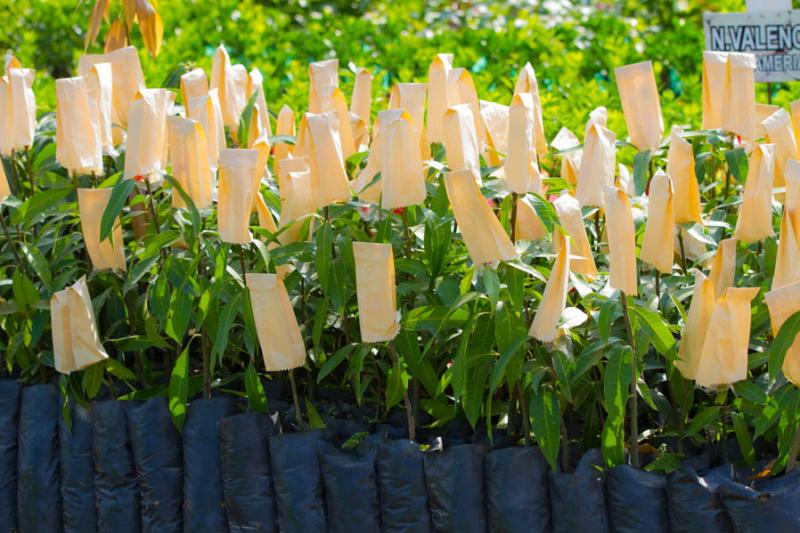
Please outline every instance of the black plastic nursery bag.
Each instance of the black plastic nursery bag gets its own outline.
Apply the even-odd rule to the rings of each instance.
[[[63,527],[65,532],[90,533],[97,530],[97,516],[95,502],[93,447],[93,433],[91,413],[79,405],[71,403],[68,422],[62,414],[59,421],[59,439],[61,470],[61,489],[63,504]]]
[[[183,432],[183,459],[184,531],[190,532],[201,531],[223,532],[228,530],[227,518],[225,509],[220,462],[219,432],[220,420],[235,413],[236,407],[233,398],[213,398],[193,401],[189,406],[187,417]]]
[[[318,447],[323,433],[319,430],[313,430],[308,432],[278,435],[269,439],[270,459],[281,533],[323,533],[327,531],[324,489],[318,459]]]
[[[488,529],[485,508],[484,459],[489,447],[482,445],[464,444],[450,447],[442,451],[431,451],[424,454],[425,477],[429,500],[430,512],[434,532],[484,532]]]
[[[182,474],[182,445],[180,435],[172,422],[167,399],[163,397],[155,397],[132,407],[127,411],[127,420],[133,457],[139,483],[142,528],[143,532],[161,533],[178,532],[182,530],[183,479]]]
[[[17,477],[17,519],[19,532],[62,532],[62,507],[60,461],[58,435],[58,423],[61,406],[59,392],[51,385],[39,385],[23,388],[19,420]]]
[[[320,463],[325,490],[328,527],[330,533],[350,533],[356,524],[359,533],[380,533],[380,506],[376,476],[377,434],[361,442],[356,452],[346,453],[330,443],[320,443]]]
[[[547,483],[549,466],[537,447],[523,448],[511,447],[491,451],[486,455],[485,466],[487,501],[487,509],[489,524],[489,531],[496,533],[524,532],[529,533],[545,533],[550,531],[550,503]]]
[[[396,440],[383,443],[378,447],[377,462],[377,478],[379,490],[382,527],[385,533],[427,533],[432,529],[428,506],[427,491],[425,484],[424,459],[417,443],[407,440]]]
[[[728,533],[733,530],[730,521],[724,510],[719,493],[720,483],[731,479],[730,468],[722,467],[705,473],[701,477],[694,469],[687,467],[681,467],[668,475],[667,482],[667,492],[669,504],[670,524],[673,533]]]
[[[0,531],[5,532],[17,529],[17,460],[19,413],[22,385],[15,381],[3,379],[0,383]]]
[[[133,405],[129,402],[112,400],[95,403],[93,407],[93,442],[95,473],[95,490],[98,521],[98,531],[102,533],[112,533],[137,532],[141,530],[140,505],[138,486],[126,421],[126,411]]]
[[[800,470],[794,470],[782,476],[753,483],[755,488],[733,481],[721,484],[720,491],[723,505],[731,520],[734,530],[739,533],[790,532],[800,531]]]
[[[606,505],[602,473],[598,468],[604,464],[600,450],[595,449],[587,452],[580,461],[574,473],[559,473],[551,472],[549,478],[549,489],[551,508],[552,529],[554,533],[606,533],[610,530]]]
[[[232,533],[249,532],[277,532],[277,511],[271,473],[269,454],[269,437],[278,434],[278,429],[269,413],[248,413],[225,418],[220,421],[221,470],[229,529]]]
[[[619,533],[639,533],[643,531],[650,533],[670,533],[668,501],[666,490],[666,478],[663,474],[641,470],[628,465],[620,465],[610,470],[606,477],[606,490],[609,514],[611,521],[611,531]]]

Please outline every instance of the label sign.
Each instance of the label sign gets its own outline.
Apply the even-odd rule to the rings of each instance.
[[[754,53],[756,55],[757,67],[755,78],[757,82],[776,82],[800,79],[800,9],[789,11],[768,11],[745,13],[704,13],[704,21],[706,50]]]

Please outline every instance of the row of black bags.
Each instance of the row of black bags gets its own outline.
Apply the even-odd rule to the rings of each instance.
[[[383,430],[342,446],[346,435],[321,430],[282,434],[276,417],[260,413],[241,414],[237,401],[228,397],[194,401],[190,406],[182,436],[173,426],[165,397],[142,402],[104,401],[92,404],[91,413],[73,405],[66,422],[57,390],[48,385],[24,387],[12,381],[0,381],[0,532],[172,532],[176,531],[395,532],[703,532],[800,532],[800,470],[776,478],[752,479],[727,467],[710,468],[696,457],[668,476],[622,466],[603,472],[598,451],[585,453],[572,473],[551,472],[538,449],[467,443],[421,450],[419,445],[405,439],[389,439]]]

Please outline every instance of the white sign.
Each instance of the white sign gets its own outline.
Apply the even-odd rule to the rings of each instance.
[[[754,53],[757,59],[756,82],[778,82],[800,79],[800,9],[790,11],[768,11],[744,13],[704,13],[704,21],[706,50]]]
[[[746,0],[746,11],[750,12],[776,10],[792,10],[792,4],[791,0]]]

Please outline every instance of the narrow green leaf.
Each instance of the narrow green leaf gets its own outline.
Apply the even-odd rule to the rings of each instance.
[[[720,410],[720,405],[712,405],[704,408],[695,416],[686,433],[686,437],[692,437],[698,434],[702,430],[708,428],[713,423],[719,420]]]
[[[528,345],[530,338],[526,333],[513,339],[501,353],[492,371],[490,379],[490,394],[494,393],[503,381],[506,376],[506,370],[514,356],[522,352],[522,349]]]
[[[306,412],[308,417],[309,425],[311,429],[324,429],[326,426],[319,413],[311,401],[306,398],[305,400],[306,408]]]
[[[245,372],[245,390],[247,395],[249,410],[252,412],[266,412],[268,408],[267,400],[263,385],[259,377],[255,367],[251,360]]]
[[[349,344],[336,351],[332,357],[328,358],[319,371],[317,375],[317,383],[321,383],[323,379],[339,366],[350,354],[357,345],[355,344]]]
[[[553,204],[537,193],[529,193],[527,196],[538,217],[547,231],[548,236],[552,235],[555,228],[561,226],[559,218]]]
[[[103,213],[101,220],[100,234],[99,238],[101,242],[110,236],[115,223],[136,183],[134,179],[120,179],[114,186],[108,203]]]
[[[561,439],[561,420],[560,405],[557,397],[550,388],[545,388],[537,394],[533,395],[530,402],[530,409],[533,419],[533,430],[540,448],[553,471],[557,471],[557,460]]]
[[[725,150],[725,158],[731,175],[741,184],[745,183],[748,172],[748,161],[747,154],[744,148],[737,148]]]
[[[387,376],[386,397],[386,408],[387,410],[398,404],[403,398],[406,391],[407,382],[403,378],[403,369],[399,362],[395,362],[389,371]]]
[[[169,397],[169,407],[173,423],[179,431],[182,431],[186,415],[186,406],[188,398],[189,374],[189,351],[190,343],[189,342],[176,360],[170,378],[168,391]]]
[[[604,401],[609,418],[618,422],[624,420],[630,385],[633,373],[633,354],[628,346],[617,345],[610,353],[603,380]]]
[[[107,372],[113,376],[123,380],[136,380],[136,375],[130,370],[121,363],[114,359],[110,358],[106,360],[105,369]]]
[[[791,347],[800,331],[800,310],[789,317],[782,325],[769,348],[768,369],[770,376],[774,379],[780,375],[781,371],[787,351]]]
[[[11,217],[11,224],[28,224],[33,221],[36,217],[54,206],[73,192],[74,187],[60,187],[42,190],[38,192],[23,202],[13,213]]]
[[[731,416],[736,437],[743,459],[747,465],[752,466],[755,462],[755,453],[751,435],[744,417],[741,413],[733,413]]]
[[[634,159],[633,179],[636,197],[645,193],[649,176],[649,169],[652,153],[648,150],[637,153]]]
[[[254,90],[253,93],[248,100],[243,110],[239,121],[237,139],[240,147],[246,147],[248,143],[253,114],[255,105],[259,92]]]

